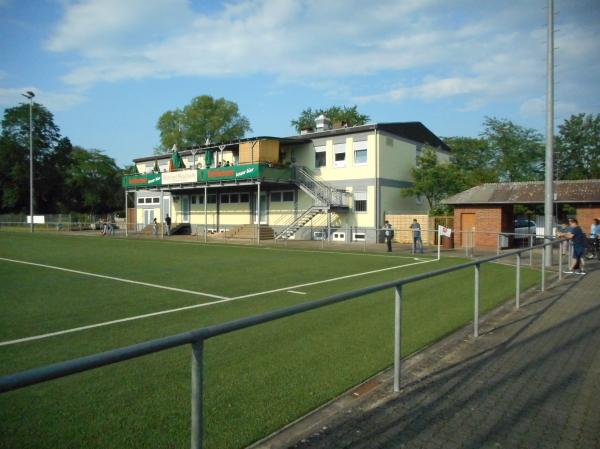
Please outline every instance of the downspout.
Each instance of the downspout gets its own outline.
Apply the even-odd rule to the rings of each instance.
[[[377,231],[380,227],[380,203],[379,180],[379,165],[378,161],[379,157],[379,137],[377,127],[375,127],[375,136],[376,142],[375,151],[375,172],[376,170],[375,177],[375,225],[376,229],[375,234],[376,234],[375,241],[378,242],[377,235]]]

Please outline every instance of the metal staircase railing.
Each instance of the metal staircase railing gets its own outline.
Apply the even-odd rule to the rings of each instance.
[[[317,215],[329,209],[329,206],[322,206],[314,205],[309,208],[287,225],[286,225],[284,229],[276,234],[274,238],[276,239],[287,239],[294,235],[298,230],[309,222]]]
[[[321,206],[338,207],[348,207],[348,200],[349,194],[344,190],[334,188],[321,181],[317,180],[306,167],[296,166],[294,172],[294,180],[298,186],[315,200],[315,205]]]

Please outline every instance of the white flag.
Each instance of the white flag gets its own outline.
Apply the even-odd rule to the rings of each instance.
[[[452,237],[451,236],[452,230],[449,228],[439,225],[438,228],[438,232],[440,236]]]

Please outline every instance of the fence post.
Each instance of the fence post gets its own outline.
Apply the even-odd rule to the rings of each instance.
[[[478,324],[479,314],[480,292],[480,265],[479,263],[475,265],[475,270],[474,293],[474,337],[479,337],[479,328]]]
[[[531,268],[533,265],[533,250],[531,249],[533,245],[533,240],[531,235],[529,235],[529,239],[530,255],[530,259],[529,264]]]
[[[544,292],[545,290],[545,268],[546,254],[546,250],[545,252],[546,247],[542,247],[542,251],[541,280],[541,291]]]
[[[558,275],[559,281],[562,280],[563,275],[562,277],[563,272],[562,267],[562,256],[563,242],[561,241],[558,246],[558,260],[559,268]]]
[[[516,258],[516,305],[515,303],[516,309],[520,309],[520,277],[521,257],[521,253],[517,253]]]
[[[192,352],[191,391],[191,449],[202,449],[203,445],[203,339],[192,343]]]
[[[401,353],[401,322],[402,290],[402,285],[395,286],[395,322],[394,367],[394,392],[400,392]]]

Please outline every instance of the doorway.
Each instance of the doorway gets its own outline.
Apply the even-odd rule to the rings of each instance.
[[[257,195],[255,192],[253,195],[253,202],[252,206],[253,214],[253,224],[257,224],[260,214],[260,220],[260,224],[267,224],[268,212],[267,197],[266,193],[261,192],[260,197],[260,213],[259,215],[257,211]]]
[[[461,225],[461,246],[473,247],[474,241],[474,237],[471,231],[475,228],[475,213],[461,213],[461,219],[460,217]]]

